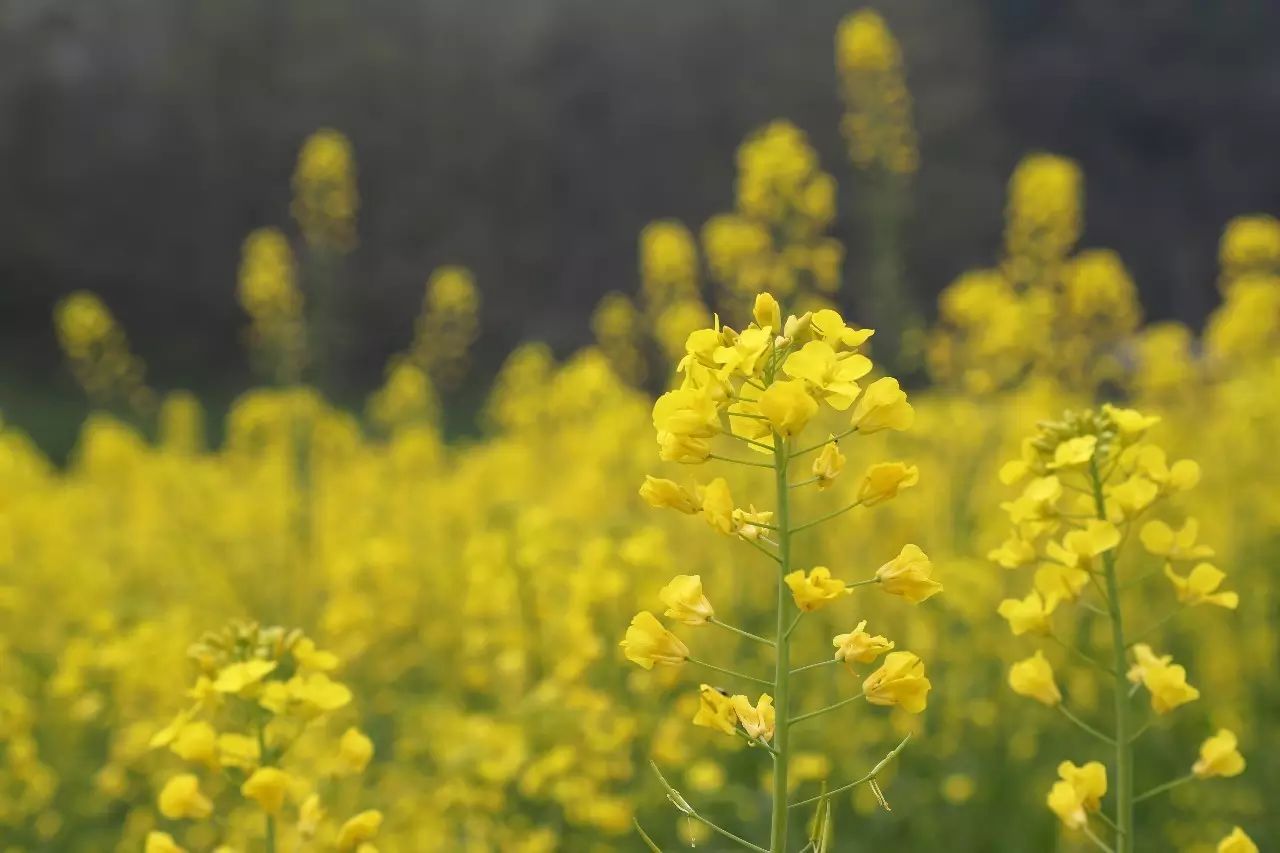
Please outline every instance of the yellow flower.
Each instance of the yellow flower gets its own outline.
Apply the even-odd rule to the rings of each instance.
[[[1016,532],[1003,542],[1001,546],[988,552],[986,557],[1006,569],[1015,569],[1028,564],[1036,558],[1036,549],[1033,545],[1020,537]]]
[[[1134,474],[1124,481],[1110,488],[1107,495],[1107,518],[1116,524],[1133,518],[1153,503],[1159,494],[1158,486],[1149,479],[1139,474]]]
[[[783,436],[793,436],[799,434],[818,410],[818,404],[807,392],[804,382],[800,380],[780,380],[773,383],[761,394],[757,402],[758,411],[766,417],[776,432]]]
[[[912,603],[919,604],[943,590],[943,586],[930,578],[931,562],[925,553],[915,544],[906,544],[894,559],[881,566],[876,572],[876,577],[885,592],[903,597]]]
[[[736,730],[737,713],[731,697],[726,693],[711,685],[701,684],[699,689],[700,703],[692,721],[694,725],[713,729],[732,736]]]
[[[1163,556],[1172,561],[1205,559],[1214,555],[1213,549],[1208,546],[1195,544],[1198,537],[1198,520],[1189,517],[1180,529],[1175,532],[1167,523],[1158,520],[1150,521],[1142,527],[1139,536],[1146,550],[1153,555]]]
[[[709,525],[727,535],[732,534],[734,527],[733,515],[734,507],[733,499],[727,481],[723,478],[716,478],[700,489],[698,497],[702,515]]]
[[[1158,714],[1165,714],[1179,706],[1199,698],[1199,690],[1187,683],[1185,667],[1172,663],[1171,656],[1156,656],[1147,644],[1136,644],[1133,649],[1136,662],[1127,675],[1129,680],[1142,683],[1151,695],[1152,708]]]
[[[914,410],[907,400],[907,395],[900,387],[897,379],[890,377],[884,377],[873,382],[869,385],[854,409],[851,422],[854,429],[863,434],[869,434],[887,429],[902,431],[910,428],[914,421]]]
[[[275,767],[258,767],[241,786],[240,791],[243,796],[254,801],[266,814],[277,814],[283,806],[291,780],[290,775]]]
[[[1087,435],[1072,438],[1062,442],[1055,448],[1053,461],[1047,466],[1051,469],[1068,468],[1083,465],[1093,458],[1097,442],[1097,436]]]
[[[998,614],[1008,621],[1013,634],[1017,636],[1027,633],[1048,634],[1050,630],[1050,617],[1059,602],[1056,596],[1045,597],[1038,591],[1034,590],[1022,599],[1004,599],[998,606]]]
[[[899,462],[875,463],[867,469],[858,491],[857,499],[864,506],[872,506],[894,498],[901,489],[916,485],[918,481],[918,469],[914,466]]]
[[[191,774],[179,774],[169,779],[158,796],[158,809],[165,818],[172,820],[186,819],[201,820],[212,814],[213,804],[200,790],[198,778]]]
[[[1101,763],[1094,761],[1079,767],[1068,761],[1064,761],[1058,766],[1059,781],[1054,784],[1047,798],[1048,807],[1057,814],[1064,825],[1071,829],[1081,829],[1087,825],[1087,811],[1099,811],[1102,798],[1107,790],[1106,768]]]
[[[304,800],[299,809],[297,828],[300,838],[305,841],[309,841],[314,838],[326,813],[317,794],[312,793]]]
[[[170,746],[171,750],[184,760],[204,764],[212,765],[217,763],[217,733],[209,723],[201,721],[187,724],[180,729]]]
[[[781,309],[777,301],[771,294],[763,292],[757,294],[753,308],[753,318],[758,326],[762,329],[769,329],[776,333],[782,330]]]
[[[245,735],[230,733],[224,733],[218,737],[217,743],[219,764],[224,767],[233,767],[248,770],[256,767],[260,759],[260,745],[256,738]]]
[[[851,593],[844,581],[832,578],[828,568],[819,566],[806,573],[802,570],[797,570],[786,575],[784,581],[791,590],[797,607],[804,612],[812,612],[840,597]]]
[[[339,665],[339,659],[333,652],[318,649],[314,641],[307,637],[302,637],[295,642],[291,649],[292,654],[301,669],[320,672],[329,672],[335,670]]]
[[[374,746],[372,740],[357,728],[351,727],[346,730],[339,740],[338,759],[338,771],[340,775],[354,775],[364,772],[374,753]]]
[[[895,644],[884,636],[872,635],[865,631],[867,620],[861,620],[852,632],[836,635],[831,642],[836,649],[833,659],[850,664],[855,662],[862,663],[872,663],[879,656],[893,650]]]
[[[1216,853],[1259,853],[1259,849],[1248,835],[1240,827],[1236,826],[1229,835],[1223,838],[1216,847]]]
[[[665,461],[692,463],[704,461],[710,452],[709,439],[719,433],[719,413],[714,399],[704,389],[682,388],[664,393],[654,404],[652,418],[660,450],[659,456]]]
[[[172,836],[163,832],[153,831],[148,833],[145,843],[144,853],[186,853],[186,849],[178,845]]]
[[[932,685],[925,675],[923,662],[915,654],[905,651],[896,651],[888,654],[881,666],[864,680],[863,689],[867,701],[872,704],[886,706],[897,705],[909,713],[920,713],[926,708],[927,695]]]
[[[655,664],[670,665],[678,665],[683,663],[689,655],[689,649],[679,639],[667,629],[649,611],[641,611],[633,619],[621,644],[627,659],[649,671]]]
[[[763,693],[754,707],[745,695],[735,695],[730,698],[732,706],[743,729],[750,738],[767,742],[773,740],[775,725],[775,710],[771,696]]]
[[[670,508],[686,514],[696,514],[701,508],[697,497],[687,489],[668,479],[657,478],[646,475],[645,482],[640,486],[639,495],[651,506],[657,508]]]
[[[1193,766],[1192,771],[1198,778],[1225,777],[1233,777],[1243,772],[1246,765],[1245,759],[1237,749],[1237,737],[1231,730],[1221,729],[1213,736],[1205,740],[1200,747],[1199,758]]]
[[[1128,441],[1136,440],[1151,427],[1157,424],[1161,420],[1159,416],[1146,416],[1133,409],[1116,407],[1110,404],[1104,404],[1102,408],[1116,426],[1122,436]]]
[[[1016,524],[1046,520],[1056,516],[1056,505],[1064,491],[1059,478],[1053,475],[1034,479],[1028,482],[1020,496],[1013,501],[1003,502],[1000,507],[1007,512],[1011,521]]]
[[[847,326],[839,313],[831,309],[823,309],[813,313],[810,322],[814,331],[821,339],[834,348],[847,348],[852,349],[862,345],[874,334],[874,330],[866,329],[854,329]]]
[[[342,853],[353,850],[376,837],[382,823],[383,817],[381,812],[376,810],[366,810],[352,817],[342,825],[335,843],[338,850]]]
[[[213,689],[219,693],[243,695],[257,685],[265,676],[273,671],[278,664],[274,661],[256,659],[231,664],[221,669],[213,683]]]
[[[1207,603],[1230,609],[1236,609],[1239,602],[1239,595],[1233,591],[1215,592],[1225,578],[1225,573],[1209,563],[1203,562],[1196,565],[1187,577],[1182,577],[1175,572],[1170,564],[1165,564],[1164,573],[1174,587],[1178,601],[1191,605]]]
[[[785,359],[784,370],[789,376],[808,383],[824,401],[840,412],[848,409],[862,391],[856,381],[871,371],[871,361],[861,354],[848,354],[841,356],[828,344],[822,341],[811,341]]]
[[[337,710],[349,704],[352,699],[352,694],[349,688],[338,682],[333,681],[323,673],[313,673],[307,676],[295,676],[287,682],[289,698],[300,704],[304,714],[318,714]]]
[[[1009,685],[1015,693],[1034,699],[1050,707],[1058,705],[1063,698],[1055,680],[1053,669],[1041,651],[1037,650],[1033,656],[1017,662],[1011,666],[1008,678]]]
[[[840,450],[837,442],[833,440],[827,443],[819,453],[812,464],[812,472],[817,481],[818,490],[825,490],[843,470],[846,460],[845,456]]]
[[[668,607],[664,614],[687,625],[703,625],[715,615],[711,604],[705,595],[699,575],[678,575],[659,591],[658,598]]]
[[[1118,546],[1121,540],[1120,532],[1112,522],[1091,518],[1083,529],[1072,530],[1064,536],[1063,545],[1066,550],[1082,558],[1092,558]]]
[[[773,339],[769,331],[758,328],[748,328],[736,337],[731,345],[717,347],[713,355],[713,360],[721,366],[718,375],[722,381],[736,372],[748,378],[756,376],[762,371],[764,356],[772,347]]]

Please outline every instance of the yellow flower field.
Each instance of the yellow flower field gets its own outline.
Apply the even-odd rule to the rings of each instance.
[[[1280,717],[1280,604],[1273,581],[1280,550],[1280,462],[1269,425],[1280,422],[1280,220],[1249,214],[1223,224],[1219,304],[1201,334],[1173,323],[1145,324],[1132,280],[1115,252],[1079,246],[1087,177],[1067,158],[1031,152],[1010,176],[1004,247],[988,268],[960,271],[926,321],[885,296],[867,327],[841,308],[845,249],[833,236],[837,169],[851,170],[891,223],[919,162],[901,50],[879,16],[861,11],[840,24],[835,49],[849,164],[822,164],[800,128],[780,118],[738,148],[734,207],[695,228],[663,219],[640,233],[637,290],[602,298],[591,323],[596,344],[559,360],[539,342],[512,351],[487,393],[480,437],[445,440],[441,396],[466,383],[485,285],[457,266],[430,275],[416,331],[359,412],[326,401],[326,344],[340,318],[326,307],[358,232],[357,160],[342,133],[324,129],[304,144],[294,182],[293,223],[247,235],[236,293],[261,386],[242,393],[210,442],[200,399],[148,385],[143,354],[93,293],[61,301],[53,322],[72,372],[97,405],[66,467],[54,466],[21,431],[0,425],[0,851],[531,853],[658,850],[1247,852],[1280,848],[1280,818],[1268,804],[1280,767],[1270,748]]]

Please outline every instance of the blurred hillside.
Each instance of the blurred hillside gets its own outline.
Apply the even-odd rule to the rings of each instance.
[[[318,125],[339,127],[353,139],[359,164],[361,246],[350,260],[347,311],[353,330],[347,355],[353,381],[370,388],[388,354],[405,343],[427,273],[441,263],[462,263],[474,269],[485,297],[480,367],[492,366],[517,340],[538,337],[564,349],[587,338],[587,315],[602,293],[635,286],[635,236],[649,220],[672,215],[694,226],[731,203],[734,146],[754,127],[784,114],[808,131],[828,168],[844,181],[850,173],[840,136],[830,37],[849,0],[722,0],[600,3],[583,0],[274,0],[8,0],[0,5],[0,388],[0,407],[67,387],[48,320],[55,299],[80,287],[101,293],[126,326],[158,387],[235,388],[247,372],[233,290],[240,243],[253,227],[288,222],[289,180],[299,142]],[[1150,312],[1197,322],[1216,299],[1212,283],[1216,236],[1227,217],[1246,210],[1280,211],[1280,56],[1272,49],[1280,7],[1265,0],[1037,3],[1026,0],[896,0],[881,8],[903,43],[923,154],[908,255],[909,278],[925,304],[960,270],[989,259],[999,242],[1004,181],[1019,155],[1043,147],[1078,158],[1088,178],[1085,244],[1113,246],[1132,268]],[[845,301],[857,306],[858,238],[847,217],[836,232],[852,246]]]

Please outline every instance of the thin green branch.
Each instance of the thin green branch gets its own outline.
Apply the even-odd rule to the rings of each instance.
[[[833,435],[824,441],[810,446],[792,453],[790,457],[795,458],[822,448],[832,442],[836,442],[849,435],[856,432],[856,427],[851,427],[841,432]]]
[[[909,734],[865,775],[859,779],[813,797],[790,804],[788,808],[797,808],[846,791],[868,782],[877,777],[890,762],[894,760],[910,740],[911,735]]]
[[[1067,708],[1063,703],[1059,702],[1056,706],[1064,716],[1084,731],[1093,736],[1106,743],[1114,745],[1115,740],[1082,720]]]
[[[717,825],[697,812],[678,791],[673,788],[661,773],[656,764],[651,761],[650,765],[666,791],[667,799],[683,814],[702,823],[714,831],[748,849],[763,853],[770,853],[764,848],[756,845]]]
[[[1128,646],[1131,648],[1143,639],[1147,637],[1189,608],[1185,604],[1170,612],[1143,630],[1129,640]]]
[[[1055,634],[1051,633],[1045,635],[1070,653],[1089,665],[1098,669],[1102,672],[1114,676],[1115,672],[1109,667],[1096,660],[1084,652],[1073,645],[1066,642]]]
[[[688,662],[702,666],[717,672],[767,686],[772,686],[772,682],[732,670],[717,666],[713,664],[691,657],[687,657]]]
[[[1098,848],[1106,853],[1115,853],[1114,848],[1107,844],[1092,831],[1087,824],[1082,827],[1084,833]]]
[[[717,619],[713,616],[708,619],[709,623],[730,631],[744,637],[772,647],[776,646],[775,642],[759,635],[741,629]]]
[[[813,669],[827,666],[841,662],[833,658],[802,666],[789,671],[792,675]]]
[[[780,557],[763,546],[754,540],[739,536],[738,538],[742,541],[752,546],[763,554],[776,562],[780,562]]]
[[[1136,796],[1133,801],[1135,804],[1156,796],[1177,787],[1187,783],[1193,781],[1198,777],[1192,773],[1157,786],[1143,793]]]
[[[752,467],[766,468],[772,470],[774,466],[767,463],[744,460],[721,456],[717,454],[711,453],[708,458],[735,464]]]
[[[836,710],[860,699],[866,694],[861,692],[856,695],[819,709],[799,715],[790,719],[790,724],[795,724],[827,713]]]
[[[860,505],[863,501],[859,500],[844,507],[791,528],[787,533],[794,534],[836,517]]]
[[[749,445],[771,453],[773,449],[772,446],[734,433],[729,430],[721,429],[721,434],[743,442]]]
[[[847,583],[845,588],[850,590],[864,586],[881,583],[881,579],[878,577],[873,577],[871,578],[850,583]]]
[[[637,819],[633,818],[633,825],[635,829],[650,850],[654,853],[664,853],[644,830],[639,823]]]

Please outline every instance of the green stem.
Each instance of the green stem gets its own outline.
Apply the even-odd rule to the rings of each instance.
[[[1065,705],[1060,702],[1056,706],[1063,715],[1084,731],[1108,744],[1114,744],[1113,739],[1082,720],[1069,710]]]
[[[846,589],[853,589],[864,586],[880,583],[881,579],[878,577],[873,577],[871,578],[846,584]]]
[[[806,665],[791,670],[792,675],[808,670],[831,665],[841,662],[833,658]]]
[[[775,434],[774,459],[779,565],[776,587],[776,612],[777,634],[774,697],[776,713],[774,744],[777,756],[774,766],[772,790],[773,796],[769,853],[785,853],[787,845],[788,813],[787,801],[788,785],[790,723],[789,717],[790,633],[795,624],[788,621],[790,597],[784,577],[791,569],[791,541],[788,480],[789,442],[781,436]]]
[[[860,505],[862,501],[858,500],[837,510],[806,522],[788,530],[788,533],[797,533],[838,516]],[[783,527],[783,523],[780,519],[779,525]]]
[[[775,646],[774,641],[738,628],[712,617],[708,619],[709,623],[725,629],[744,637],[769,646]]]
[[[1099,662],[1081,650],[1063,640],[1055,634],[1049,633],[1047,636],[1073,655],[1104,673],[1115,676],[1112,669]]]
[[[778,556],[754,540],[739,536],[738,538],[742,541],[752,546],[763,554],[776,562],[779,560]]]
[[[1098,848],[1106,853],[1117,853],[1117,849],[1108,845],[1100,838],[1086,825],[1082,827],[1084,833],[1093,843]],[[1117,835],[1117,844],[1124,845],[1124,835]]]
[[[670,785],[658,769],[656,764],[651,761],[651,766],[666,791],[667,799],[683,814],[702,823],[714,831],[748,849],[762,853],[773,853],[721,827],[699,814],[687,801],[683,796]]]
[[[1130,716],[1129,685],[1125,674],[1127,667],[1126,655],[1127,645],[1124,634],[1123,619],[1114,548],[1103,553],[1108,605],[1112,632],[1115,726],[1114,738],[1116,774],[1116,853],[1132,853],[1134,846],[1133,805],[1134,807],[1132,728]],[[1105,520],[1107,516],[1103,491],[1103,481],[1099,474],[1096,456],[1089,461],[1096,513],[1099,519]]]
[[[851,427],[839,433],[833,434],[826,440],[820,443],[809,446],[793,453],[791,458],[795,458],[825,447],[828,443],[836,442],[852,433],[856,432],[856,427]]]
[[[846,791],[865,783],[877,777],[887,764],[894,760],[904,748],[912,736],[909,734],[865,775],[859,779],[805,800],[790,804],[789,808],[794,808],[804,806]]]
[[[1141,802],[1189,782],[1194,781],[1197,777],[1192,773],[1157,786],[1141,794],[1134,798],[1134,803]]]
[[[265,816],[265,853],[276,853],[277,846],[276,841],[276,830],[275,817],[268,812]],[[260,722],[257,730],[260,760],[264,762],[268,760],[267,747],[265,733],[265,722]]]
[[[699,665],[720,673],[771,687],[771,682],[742,673],[715,665],[692,657],[687,657],[688,662]]]
[[[767,463],[744,460],[721,456],[713,453],[708,455],[708,458],[726,462],[750,467],[769,468],[774,467]]]
[[[861,692],[856,695],[816,710],[799,715],[791,719],[790,723],[794,724],[815,717],[825,714],[852,703],[864,697],[864,692]]]

